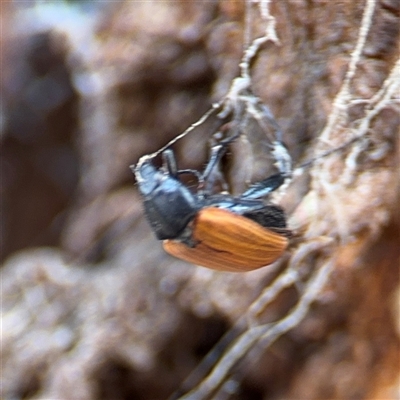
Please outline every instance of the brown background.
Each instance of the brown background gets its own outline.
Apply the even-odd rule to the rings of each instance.
[[[268,268],[242,275],[213,272],[181,262],[165,254],[144,220],[139,197],[128,167],[144,154],[153,151],[184,130],[225,94],[237,73],[242,50],[244,3],[232,1],[204,2],[125,2],[106,3],[89,11],[86,24],[54,23],[55,28],[38,27],[38,18],[27,5],[2,3],[2,88],[3,94],[1,183],[2,199],[2,273],[3,311],[2,366],[3,398],[83,399],[163,399],[168,397],[239,317],[270,279]],[[234,373],[240,384],[232,399],[389,399],[398,397],[400,324],[398,176],[398,106],[394,102],[375,118],[370,131],[371,141],[358,160],[350,184],[339,181],[343,168],[341,156],[314,167],[312,173],[294,181],[283,201],[294,229],[299,217],[307,235],[299,240],[303,242],[322,235],[332,237],[336,243],[329,257],[336,260],[329,287],[301,324],[276,342],[255,364],[245,359]],[[312,156],[344,78],[357,38],[365,1],[272,1],[271,13],[276,19],[280,46],[269,42],[263,48],[253,67],[253,90],[272,110],[284,133],[284,139],[296,164]],[[380,89],[399,55],[399,1],[377,0],[371,29],[351,89],[354,99],[368,99]],[[205,160],[208,132],[200,130],[176,147],[180,165],[199,168]],[[286,292],[266,311],[266,318],[277,320],[293,301],[294,293]],[[347,128],[362,115],[363,108],[353,107],[345,124],[333,139],[340,144],[350,132]],[[252,36],[260,35],[264,26],[254,7]],[[327,196],[321,177],[325,172],[336,189],[334,197]],[[308,209],[303,200],[310,193],[315,197]],[[377,148],[384,152],[374,160],[371,155]]]

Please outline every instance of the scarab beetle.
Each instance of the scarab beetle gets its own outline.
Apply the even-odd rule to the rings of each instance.
[[[263,198],[283,184],[285,177],[285,162],[281,162],[280,172],[252,185],[248,190],[236,197],[226,193],[213,193],[208,184],[208,179],[229,145],[236,138],[231,136],[212,148],[211,156],[203,172],[192,170],[178,170],[172,150],[168,149],[162,152],[163,164],[161,168],[154,167],[152,156],[143,156],[136,166],[131,166],[136,178],[143,200],[146,216],[157,238],[162,241],[165,251],[176,257],[189,262],[216,270],[238,272],[250,271],[270,264],[279,258],[287,248],[290,232],[286,227],[286,218],[282,208],[272,204],[266,204]],[[193,193],[180,179],[181,174],[191,174],[196,176],[198,183],[197,192]],[[281,142],[274,142],[273,147],[274,155],[287,154]]]

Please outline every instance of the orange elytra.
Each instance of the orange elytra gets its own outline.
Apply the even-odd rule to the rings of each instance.
[[[242,272],[250,271],[271,264],[281,256],[287,247],[289,242],[286,237],[260,225],[256,222],[245,217],[217,207],[210,207],[199,210],[191,224],[192,238],[195,244],[193,248],[180,241],[174,240],[163,240],[163,246],[165,251],[176,257],[194,264],[221,271]]]

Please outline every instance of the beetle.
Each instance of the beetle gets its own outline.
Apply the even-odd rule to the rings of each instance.
[[[154,155],[143,156],[136,165],[132,166],[143,201],[146,216],[157,238],[162,241],[165,251],[178,258],[198,265],[221,271],[242,272],[250,271],[273,263],[283,254],[289,243],[290,232],[287,228],[285,214],[280,206],[267,203],[262,199],[281,186],[288,174],[287,152],[283,144],[277,141],[273,145],[273,153],[277,159],[279,172],[253,185],[238,197],[227,193],[212,193],[209,182],[212,172],[226,151],[228,146],[239,135],[232,135],[212,147],[209,160],[203,172],[188,169],[178,170],[172,149],[167,149],[162,152],[163,167],[159,168],[153,165]],[[180,179],[181,174],[193,174],[198,182],[197,190],[194,194]]]

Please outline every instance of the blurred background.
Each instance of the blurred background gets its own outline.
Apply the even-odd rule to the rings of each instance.
[[[245,2],[226,0],[186,2],[164,1],[32,1],[1,2],[1,165],[2,355],[2,399],[167,399],[233,324],[272,277],[265,269],[242,275],[212,272],[166,256],[143,217],[142,207],[129,166],[142,155],[156,150],[189,126],[226,93],[237,72],[243,49]],[[342,215],[355,239],[340,255],[334,280],[323,305],[319,304],[304,323],[275,344],[255,365],[243,363],[236,373],[241,383],[229,397],[233,399],[385,399],[398,398],[400,326],[398,176],[398,108],[387,108],[375,122],[378,143],[385,142],[385,152],[373,162],[367,159],[358,172],[361,180],[372,175],[361,191],[343,191],[343,199],[356,199]],[[253,89],[271,109],[284,133],[284,140],[296,163],[311,157],[314,143],[326,123],[333,99],[341,85],[358,32],[365,2],[310,3],[302,0],[271,1],[271,13],[276,19],[280,45],[267,42],[253,66]],[[381,87],[398,56],[399,2],[388,0],[377,2],[373,24],[353,91],[354,97],[369,98]],[[202,168],[208,153],[209,132],[205,126],[175,146],[179,164],[186,168]],[[310,189],[308,175],[297,180],[283,203],[290,215]],[[265,313],[270,320],[278,319],[295,298],[288,292]],[[250,36],[261,35],[264,23],[253,6]],[[233,184],[243,182],[240,163],[231,173]],[[356,108],[350,116],[356,121],[361,111]]]

